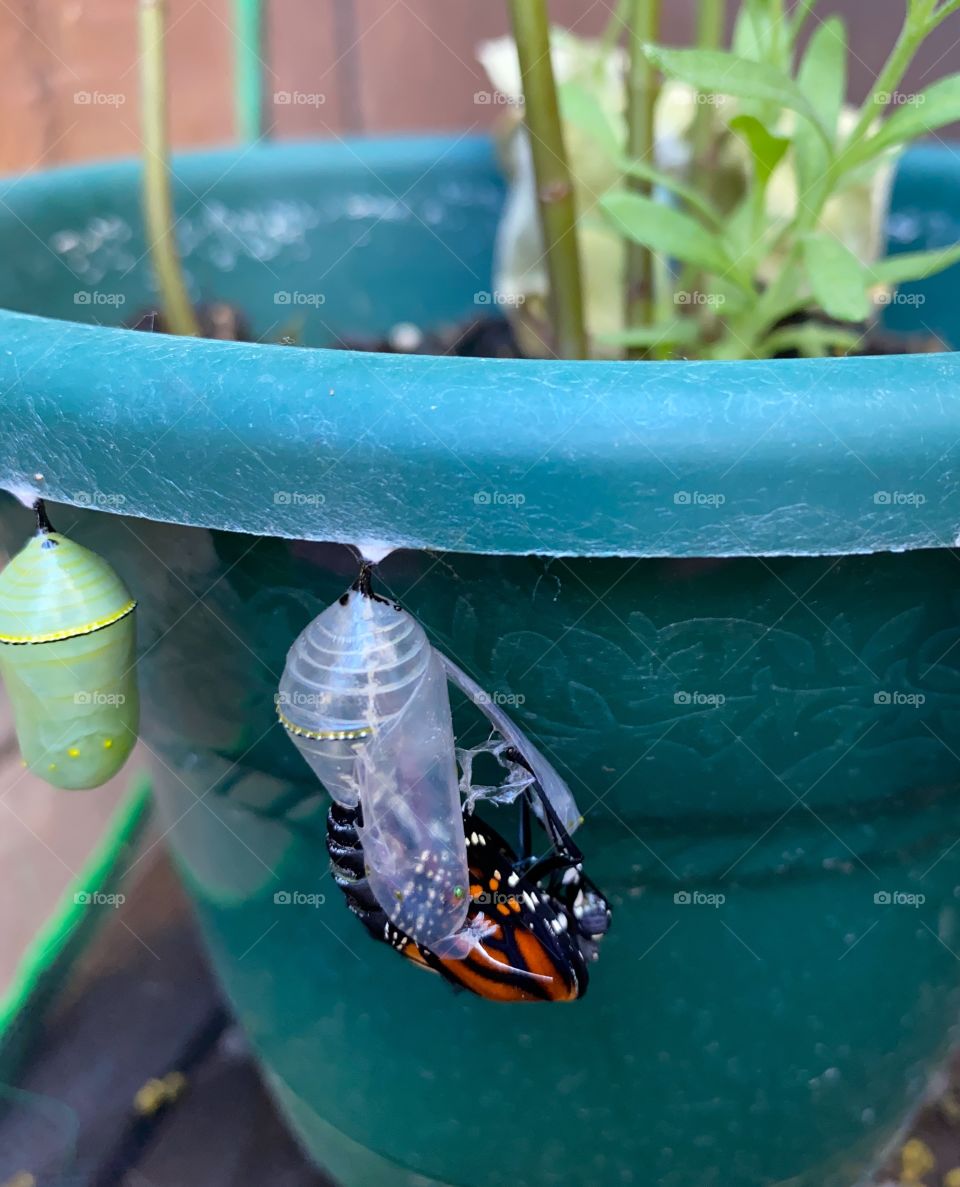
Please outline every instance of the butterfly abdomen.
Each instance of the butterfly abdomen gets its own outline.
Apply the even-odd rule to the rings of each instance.
[[[452,985],[493,1001],[572,1001],[584,995],[588,981],[587,966],[573,933],[575,925],[562,904],[514,871],[514,856],[501,837],[479,819],[470,815],[467,837],[471,861],[470,904],[466,927],[483,935],[464,958],[443,957],[395,927],[377,900],[366,877],[362,844],[357,828],[360,808],[348,808],[333,802],[327,817],[327,844],[334,880],[344,895],[351,911],[359,917],[373,938],[390,945],[412,962],[438,973]]]
[[[359,808],[347,808],[333,801],[328,812],[326,841],[333,879],[345,897],[348,907],[361,921],[375,939],[389,942],[390,934],[401,935],[392,926],[386,913],[377,901],[366,876],[363,850],[357,829],[360,812]]]

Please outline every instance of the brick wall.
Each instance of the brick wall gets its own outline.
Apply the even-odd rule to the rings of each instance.
[[[322,104],[268,104],[275,136],[339,135],[350,132],[485,127],[494,111],[474,103],[474,92],[487,85],[472,56],[477,41],[507,30],[505,0],[267,0],[266,90],[323,94]],[[137,150],[136,0],[2,0],[0,10],[0,173],[100,157],[130,154]],[[171,120],[175,144],[182,147],[226,143],[233,137],[231,0],[170,0]],[[854,53],[852,89],[861,95],[893,39],[905,0],[821,0],[817,15],[841,11],[850,23]],[[909,82],[918,88],[951,70],[960,70],[960,13],[928,49]],[[587,33],[601,29],[615,0],[551,0],[555,20]],[[666,40],[681,43],[689,38],[695,0],[669,0]]]

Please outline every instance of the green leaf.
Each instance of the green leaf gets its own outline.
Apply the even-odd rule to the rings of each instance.
[[[785,25],[781,0],[742,0],[735,25],[732,44],[734,52],[738,55],[759,62],[768,62],[784,68],[788,67],[790,56],[788,39],[783,35],[789,32],[789,24]]]
[[[894,146],[906,143],[960,119],[960,74],[953,74],[938,81],[917,95],[902,97],[902,101],[876,133],[863,147],[869,156]]]
[[[700,327],[695,319],[683,317],[669,323],[656,323],[598,335],[599,340],[608,345],[632,348],[650,348],[662,345],[691,345],[699,341]]]
[[[562,117],[594,138],[599,145],[612,157],[618,157],[622,151],[618,137],[605,112],[595,96],[580,82],[570,81],[561,84],[557,87]]]
[[[820,119],[816,110],[795,81],[786,73],[766,63],[757,62],[723,51],[691,49],[671,49],[649,44],[643,48],[648,60],[669,76],[686,82],[704,94],[729,95],[746,100],[774,104],[778,107],[793,110],[811,123],[826,145],[832,149],[832,138]]]
[[[765,187],[771,175],[784,156],[790,145],[790,139],[771,134],[760,121],[751,115],[739,115],[730,121],[729,127],[745,140],[753,158],[756,178],[762,189]]]
[[[765,47],[769,42],[769,34],[770,22],[765,10],[767,6],[754,0],[745,0],[739,8],[734,26],[732,41],[733,52],[741,57],[757,61],[765,60]]]
[[[936,274],[960,262],[960,242],[947,248],[911,253],[901,253],[876,262],[870,268],[871,275],[875,282],[894,286],[904,283],[921,280]]]
[[[754,307],[757,297],[756,289],[746,292],[741,288],[730,283],[723,277],[711,278],[709,291],[701,301],[709,307],[713,307],[726,318],[736,316]],[[676,293],[674,299],[678,304]]]
[[[764,229],[757,224],[755,206],[752,196],[748,193],[726,216],[724,224],[724,236],[727,247],[732,256],[740,262],[746,270],[754,271],[761,256],[766,254],[767,247]]]
[[[800,67],[797,80],[800,88],[809,99],[824,126],[834,136],[840,112],[846,97],[847,81],[847,43],[845,22],[837,16],[832,16],[819,23],[811,38]]]
[[[820,357],[854,352],[861,344],[865,335],[834,327],[808,322],[798,325],[784,327],[774,331],[765,338],[762,344],[762,353],[768,357],[774,357],[792,350],[805,357]]]
[[[867,290],[871,281],[860,262],[837,238],[825,232],[811,233],[804,240],[804,262],[814,299],[827,315],[842,321],[858,323],[870,317],[871,303]]]
[[[791,41],[794,43],[803,30],[816,5],[819,0],[798,0],[795,6],[790,19],[790,31]]]
[[[618,163],[623,172],[669,190],[697,212],[708,222],[717,227],[722,226],[723,218],[718,210],[692,187],[687,185],[670,175],[655,168],[640,160],[620,159]]]
[[[830,17],[817,26],[802,61],[798,76],[799,86],[815,108],[819,117],[832,136],[836,137],[839,115],[846,96],[847,74],[846,26],[839,17]],[[794,135],[796,168],[799,191],[811,205],[817,206],[816,189],[823,180],[830,163],[823,142],[808,123],[799,124]]]
[[[733,273],[734,265],[720,236],[709,231],[689,215],[650,198],[623,190],[610,190],[600,199],[599,207],[612,225],[622,234],[633,241],[664,255],[719,274]]]

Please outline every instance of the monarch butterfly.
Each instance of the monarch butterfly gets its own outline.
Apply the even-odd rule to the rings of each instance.
[[[351,908],[374,938],[389,944],[413,963],[435,972],[455,986],[495,1001],[572,1001],[584,996],[588,985],[588,962],[596,958],[597,943],[610,926],[611,912],[605,897],[582,872],[582,858],[539,785],[534,782],[524,793],[520,857],[493,828],[465,807],[463,816],[470,875],[470,902],[466,927],[477,937],[466,955],[446,955],[418,942],[391,923],[365,878],[365,855],[360,837],[363,806],[345,807],[335,801],[328,812],[327,843],[334,878]],[[530,853],[529,800],[531,794],[539,797],[554,851],[539,862]],[[530,768],[514,747],[503,752],[508,760]]]
[[[41,501],[36,502],[37,532],[0,574],[0,668],[9,696],[24,765],[51,785],[65,790],[98,787],[121,769],[135,742],[140,712],[135,670],[135,602],[113,569],[101,557],[54,531]]]
[[[432,949],[468,951],[463,928],[469,907],[467,861],[447,678],[458,684],[488,715],[508,742],[522,746],[568,831],[572,832],[581,820],[569,789],[552,768],[469,677],[432,647],[422,627],[404,609],[373,592],[370,568],[366,563],[353,587],[305,628],[289,650],[277,698],[279,719],[335,801],[347,809],[363,804],[357,823],[370,888],[395,928]]]

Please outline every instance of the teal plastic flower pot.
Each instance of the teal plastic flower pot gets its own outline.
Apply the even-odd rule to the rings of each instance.
[[[536,362],[396,357],[171,339],[38,317],[120,321],[151,300],[132,164],[37,175],[8,185],[0,213],[0,303],[23,312],[0,314],[0,485],[22,496],[44,492],[56,527],[109,558],[139,600],[145,739],[155,757],[158,806],[224,985],[283,1108],[308,1151],[348,1186],[433,1182],[473,1187],[624,1182],[697,1187],[850,1187],[898,1130],[946,1047],[960,1002],[960,622],[956,559],[960,365],[951,355],[717,365]],[[390,545],[381,581],[508,710],[568,777],[587,819],[580,833],[592,876],[615,900],[615,918],[585,999],[572,1006],[501,1006],[451,991],[366,936],[326,874],[323,793],[275,721],[273,696],[289,642],[355,575],[354,543]],[[502,191],[486,142],[436,139],[267,148],[187,158],[178,164],[180,228],[194,296],[237,300],[264,336],[301,311],[306,342],[383,331],[401,319],[431,326],[489,308],[491,247]],[[948,151],[912,154],[898,177],[890,232],[905,250],[956,239],[960,169]],[[949,336],[960,329],[953,273],[920,287],[891,313]],[[11,498],[3,505],[3,543],[14,548],[29,531],[29,513]],[[473,707],[458,707],[458,730],[472,744],[486,735]]]

